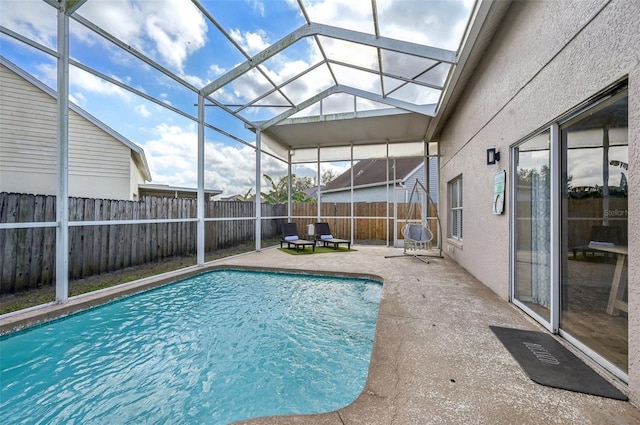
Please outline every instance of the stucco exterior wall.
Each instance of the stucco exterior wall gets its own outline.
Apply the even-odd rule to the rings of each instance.
[[[509,198],[503,215],[493,215],[491,205],[495,172],[501,169],[507,170],[507,182],[510,174],[510,146],[616,82],[628,77],[629,87],[629,206],[629,354],[629,385],[632,401],[640,402],[640,260],[636,254],[640,246],[640,181],[635,172],[640,163],[638,145],[640,134],[640,3],[632,0],[567,0],[561,1],[514,1],[483,59],[441,134],[440,186],[443,228],[447,228],[447,182],[462,174],[463,180],[464,236],[461,244],[445,240],[445,252],[505,300],[509,298]],[[498,166],[486,166],[486,150],[495,146],[502,154]],[[454,246],[453,251],[446,250],[448,245]]]

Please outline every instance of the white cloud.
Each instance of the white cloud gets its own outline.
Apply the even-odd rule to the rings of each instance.
[[[195,168],[197,153],[197,133],[192,129],[185,129],[178,126],[173,126],[162,124],[153,129],[156,139],[141,143],[147,157],[152,177],[154,183],[165,184],[180,186],[195,187],[195,177],[193,169]]]
[[[205,85],[209,82],[199,76],[183,74],[181,77],[196,88],[199,89],[205,86]]]
[[[451,50],[457,50],[463,32],[466,26],[466,20],[473,5],[473,0],[434,0],[428,1],[406,0],[394,0],[386,2],[379,2],[378,9],[380,20],[380,31],[383,36]]]
[[[116,96],[129,101],[133,99],[133,94],[126,90],[109,82],[105,81],[94,75],[79,69],[72,69],[70,72],[70,82],[76,89],[89,91],[95,93],[110,96]]]
[[[69,79],[73,97],[81,101],[87,97],[82,93],[86,91],[107,96],[114,96],[125,100],[130,101],[135,97],[130,92],[119,87],[92,74],[78,68],[70,67],[70,74]],[[42,63],[37,67],[40,79],[51,87],[57,87],[57,71],[55,66],[47,63]]]
[[[56,45],[57,26],[56,9],[50,6],[43,1],[2,0],[0,19],[0,25],[4,26],[45,46],[55,49]]]
[[[372,17],[371,2],[348,0],[324,0],[312,2],[308,1],[303,1],[306,7],[307,14],[312,22],[317,23],[346,28],[352,30],[369,33],[373,33],[374,30]]]
[[[216,77],[224,74],[225,72],[226,74],[226,69],[223,68],[216,64],[214,64],[209,67],[209,74]]]
[[[475,1],[473,0],[380,0],[377,3],[378,22],[380,33],[384,37],[394,38],[453,50],[457,49],[462,32],[466,26],[466,19]],[[371,4],[367,2],[348,0],[323,0],[319,1],[303,0],[311,21],[345,28],[370,34],[374,33]]]
[[[170,66],[179,74],[184,72],[185,62],[190,54],[203,47],[206,42],[207,27],[203,17],[191,2],[185,2],[181,0],[156,0],[152,1],[124,2],[110,2],[90,1],[86,3],[79,9],[79,13],[127,44]]]
[[[197,187],[197,131],[195,125],[184,127],[161,124],[155,128],[155,139],[141,144],[144,149],[148,160],[154,183],[186,187]],[[207,141],[205,148],[205,188],[223,190],[226,196],[245,192],[254,185],[255,177],[255,152],[253,148],[244,145],[230,146],[217,142]],[[265,172],[271,172],[274,168],[273,164],[278,162],[271,158],[264,161],[263,167]]]
[[[147,118],[151,116],[151,112],[147,109],[146,105],[141,104],[134,107],[135,111],[142,116],[142,117]]]
[[[250,55],[254,55],[269,47],[269,43],[267,40],[266,32],[262,30],[256,32],[248,31],[243,31],[239,29],[233,29],[228,32],[229,34],[234,41],[246,52]]]
[[[197,187],[197,131],[194,125],[184,127],[161,124],[154,129],[155,139],[141,144],[145,151],[154,183],[185,187]],[[243,194],[255,186],[255,150],[251,147],[240,144],[234,146],[208,140],[205,146],[205,188],[222,190],[225,196],[237,194]],[[261,174],[266,174],[276,179],[287,174],[286,164],[267,155],[262,155]],[[263,190],[268,190],[266,180],[262,179]],[[315,176],[314,172],[309,172],[304,175]]]
[[[252,9],[260,14],[260,16],[264,16],[265,8],[265,6],[263,2],[259,0],[246,0],[246,1],[252,8]]]

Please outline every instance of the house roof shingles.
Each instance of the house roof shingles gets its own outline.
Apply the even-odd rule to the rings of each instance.
[[[360,186],[383,185],[387,180],[386,159],[368,159],[357,162],[353,167],[353,182],[354,188]],[[395,159],[396,175],[396,181],[401,181],[408,177],[415,169],[421,165],[424,159],[423,157],[412,157],[410,158],[399,158]],[[351,168],[337,177],[326,186],[325,191],[345,189],[351,187]],[[393,176],[393,170],[390,168],[389,177],[389,181],[394,183]],[[393,167],[394,160],[390,158],[390,167]]]

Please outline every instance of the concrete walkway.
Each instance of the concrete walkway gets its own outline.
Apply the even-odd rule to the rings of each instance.
[[[368,379],[364,391],[354,403],[337,411],[318,415],[260,418],[240,423],[253,425],[276,424],[343,425],[368,424],[598,424],[640,424],[640,411],[630,403],[540,386],[530,380],[488,327],[492,325],[534,330],[543,329],[512,305],[501,299],[451,260],[436,257],[426,264],[414,258],[384,258],[390,255],[403,254],[401,249],[359,245],[354,247],[358,251],[293,256],[271,248],[259,252],[220,261],[227,264],[312,271],[326,271],[380,276],[384,284]]]

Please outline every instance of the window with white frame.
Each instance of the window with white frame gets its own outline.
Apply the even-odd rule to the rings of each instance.
[[[463,199],[462,176],[460,176],[448,182],[449,202],[449,231],[448,237],[461,241],[463,240]]]

